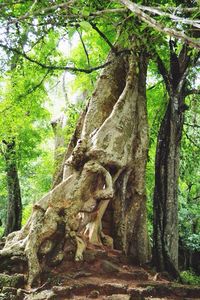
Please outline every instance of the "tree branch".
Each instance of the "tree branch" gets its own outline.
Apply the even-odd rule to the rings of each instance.
[[[65,9],[70,7],[74,2],[74,0],[70,0],[70,1],[63,3],[51,6],[46,7],[39,10],[33,11],[31,11],[17,18],[12,19],[7,23],[10,24],[14,24],[23,20],[27,19],[27,18],[36,16],[41,14],[43,15],[52,11],[54,12],[58,9],[61,8],[65,8]]]
[[[163,15],[164,14],[174,20],[174,21],[186,23],[192,25],[196,24],[196,20],[187,20],[183,18],[181,18],[175,15],[175,12],[182,13],[186,12],[189,13],[198,12],[199,8],[197,7],[192,8],[184,7],[186,8],[178,7],[168,7],[164,9],[169,12],[173,11],[173,14],[166,15],[168,13],[162,11],[157,7],[151,7],[138,5],[138,7],[142,10],[151,11],[149,12],[155,13],[159,15]],[[72,7],[74,0],[72,0],[67,2],[50,6],[33,11],[33,7],[32,6],[32,11],[29,10],[29,12],[17,18],[12,18],[12,15],[10,18],[8,22],[8,26],[10,24],[14,24],[18,22],[23,21],[29,18],[33,18],[40,15],[44,16],[44,15],[52,12],[55,14],[56,10],[60,9],[64,9]],[[112,9],[106,9],[90,13],[89,17],[96,17],[101,16],[107,14],[118,14],[126,12],[128,10],[125,8],[114,8]],[[0,4],[0,8],[5,7],[9,5],[11,5],[23,3],[23,1],[15,1],[17,2],[9,3],[2,3]],[[81,10],[78,16],[70,13],[67,14],[67,18],[74,18],[81,17],[84,19],[86,18],[81,14]],[[197,19],[197,26],[199,26],[199,23]]]
[[[21,98],[26,96],[32,93],[38,89],[43,83],[50,72],[50,70],[47,70],[46,74],[45,74],[38,84],[37,84],[28,90],[27,93],[19,95],[19,99],[21,99]]]
[[[147,88],[147,91],[154,89],[154,88],[159,85],[164,81],[162,80],[159,81],[153,85]]]
[[[1,111],[0,110],[0,114],[2,114],[6,112],[6,111],[11,109],[13,106],[11,105],[5,108]]]
[[[103,32],[101,31],[100,30],[96,25],[95,23],[91,22],[90,23],[92,27],[103,39],[109,46],[113,52],[114,53],[117,55],[117,51],[116,49],[109,40]]]
[[[196,147],[200,149],[200,145],[199,145],[189,137],[189,136],[185,130],[183,130],[188,140]]]
[[[24,1],[14,1],[11,3],[0,3],[0,8],[6,7],[7,8],[10,4],[10,6],[18,4],[24,4]]]
[[[3,44],[0,44],[1,49],[2,48],[18,54],[19,55],[23,57],[29,61],[43,68],[50,70],[67,70],[73,72],[79,72],[86,73],[88,74],[103,68],[111,64],[114,60],[107,61],[107,62],[103,64],[98,66],[85,69],[86,68],[80,68],[64,66],[59,66],[47,65],[34,59],[29,56],[24,52],[22,52],[15,48],[13,48]],[[123,52],[119,53],[118,54],[118,55],[122,53]],[[127,51],[126,52],[127,54]]]
[[[198,49],[200,49],[200,42],[197,41],[197,40],[186,35],[181,31],[173,29],[173,28],[166,27],[162,24],[158,22],[154,19],[142,11],[138,5],[134,3],[129,0],[117,0],[131,10],[133,13],[137,15],[137,17],[149,25],[157,31],[160,32],[164,33],[172,37],[174,37],[181,40],[181,41],[186,42],[192,46]]]
[[[158,69],[164,80],[168,93],[171,94],[171,87],[170,76],[162,60],[158,54],[157,52],[156,54],[156,58]]]
[[[166,13],[167,11],[175,13],[175,12],[188,13],[198,12],[199,11],[199,7],[191,7],[193,8],[187,7],[166,7],[165,9]],[[127,9],[125,8],[117,8],[113,9],[106,9],[90,13],[90,16],[96,16],[104,14],[122,13],[127,12]],[[156,7],[151,7],[151,8],[147,6],[140,5],[140,7],[144,10],[150,10],[148,9],[159,11],[157,12],[162,12],[162,10],[160,8]]]
[[[81,42],[85,53],[87,59],[88,67],[90,67],[90,61],[88,52],[82,37],[82,33],[80,32],[79,31],[77,27],[77,31],[79,35],[80,39]]]
[[[200,29],[200,20],[196,19],[197,20],[189,20],[175,15],[175,9],[173,14],[171,14],[167,12],[165,12],[157,8],[152,7],[144,6],[138,4],[138,6],[141,10],[151,12],[149,13],[155,14],[161,16],[170,18],[173,22],[180,22],[186,24],[191,25]]]
[[[193,94],[198,95],[200,95],[200,89],[192,89],[190,90],[186,90],[186,91],[185,95],[188,96]]]
[[[195,128],[200,128],[200,125],[195,124],[191,124],[187,123],[184,122],[184,125]]]
[[[195,67],[196,63],[197,63],[200,56],[200,52],[199,52],[193,57],[193,61],[191,58],[192,57],[188,55],[188,50],[190,49],[187,49],[186,55],[184,60],[183,61],[183,70],[181,75],[180,73],[181,78],[177,87],[176,92],[178,94],[180,93],[182,89],[184,84],[185,84],[185,80],[189,71],[190,66],[191,67]],[[185,95],[186,97],[186,94]]]
[[[21,99],[21,98],[26,96],[34,92],[35,91],[41,86],[48,75],[50,71],[51,70],[47,70],[46,74],[43,77],[38,84],[37,84],[28,90],[27,93],[19,95],[19,98],[17,99]],[[13,107],[13,105],[11,105],[7,107],[1,111],[0,110],[0,114],[2,114],[6,112],[8,110],[12,109]]]
[[[190,50],[187,44],[184,44],[182,48],[178,57],[179,67],[180,74],[183,75],[185,72],[189,64],[191,59],[190,55],[188,55],[189,50]]]

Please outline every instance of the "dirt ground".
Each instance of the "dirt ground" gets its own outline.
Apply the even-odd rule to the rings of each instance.
[[[30,289],[26,285],[18,287],[8,286],[1,287],[0,300],[44,300],[48,299],[57,300],[71,299],[78,300],[84,299],[111,300],[134,300],[178,299],[185,300],[200,299],[200,287],[193,287],[180,284],[169,280],[166,274],[160,274],[156,273],[148,266],[140,266],[132,265],[130,261],[118,251],[108,251],[108,249],[96,249],[92,248],[86,250],[83,262],[74,262],[73,258],[69,256],[65,258],[58,266],[46,266],[42,275],[39,287]]]

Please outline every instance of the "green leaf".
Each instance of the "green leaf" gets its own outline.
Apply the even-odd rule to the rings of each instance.
[[[79,13],[79,9],[75,7],[72,8],[72,13],[74,14],[78,14]]]
[[[87,31],[92,29],[92,27],[90,23],[86,21],[81,21],[80,24],[81,28],[87,32]]]
[[[89,9],[85,7],[84,9],[83,7],[82,14],[84,17],[88,17],[90,14],[90,10]]]

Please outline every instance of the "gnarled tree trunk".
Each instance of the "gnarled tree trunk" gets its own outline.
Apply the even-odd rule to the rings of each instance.
[[[120,55],[116,57],[112,52],[109,56],[108,60],[114,59],[113,63],[107,66],[103,71],[100,76],[86,112],[79,123],[77,136],[73,137],[66,155],[63,174],[63,180],[49,193],[34,205],[32,214],[27,224],[17,233],[8,236],[4,249],[0,251],[1,259],[15,255],[21,256],[25,255],[28,262],[28,284],[33,285],[42,270],[42,263],[44,257],[50,257],[58,243],[57,238],[60,230],[59,250],[61,261],[69,243],[76,242],[75,260],[82,260],[84,252],[88,244],[117,248],[123,250],[125,254],[130,255],[138,262],[142,263],[148,261],[148,241],[147,237],[144,181],[148,139],[147,132],[145,87],[147,64],[145,54],[137,54],[134,48],[130,55]],[[108,226],[110,235],[107,234],[104,216],[105,212],[110,216]],[[76,142],[75,149],[71,146]]]

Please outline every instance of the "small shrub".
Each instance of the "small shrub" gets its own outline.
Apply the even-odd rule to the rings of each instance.
[[[196,285],[200,285],[200,276],[196,275],[193,271],[187,270],[182,272],[181,273],[181,278],[184,284]]]

